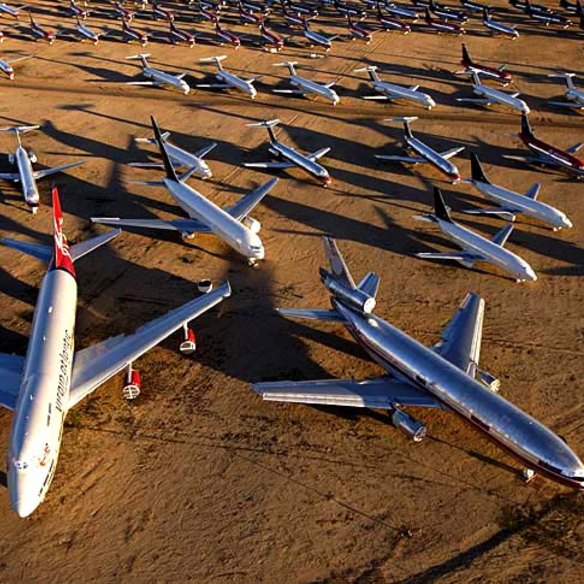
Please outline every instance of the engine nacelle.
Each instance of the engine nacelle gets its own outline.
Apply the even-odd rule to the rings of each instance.
[[[260,232],[261,228],[261,223],[257,220],[249,216],[247,216],[244,220],[245,225],[252,233],[256,234]]]
[[[189,327],[185,327],[185,337],[182,343],[180,344],[179,349],[182,354],[190,355],[196,351],[196,339],[194,331]]]
[[[426,425],[410,416],[410,415],[399,409],[395,409],[391,415],[392,424],[403,432],[415,442],[420,442],[425,437],[427,430]]]
[[[30,162],[34,164],[35,163],[39,160],[38,159],[35,152],[33,150],[29,150],[28,153],[28,155]]]
[[[483,370],[477,369],[476,374],[479,379],[487,388],[495,393],[498,393],[500,388],[500,380],[491,374]]]
[[[333,277],[324,272],[320,272],[323,276],[323,282],[326,288],[336,297],[350,304],[364,313],[372,313],[376,305],[376,299],[358,289],[352,289],[339,282]]]
[[[126,375],[125,382],[122,392],[125,399],[129,400],[133,400],[137,398],[140,393],[141,389],[141,380],[139,372],[133,369],[129,369]]]
[[[13,153],[9,153],[7,157],[9,162],[11,165],[15,163],[15,155]]]

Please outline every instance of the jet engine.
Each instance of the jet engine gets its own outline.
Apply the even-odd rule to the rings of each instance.
[[[498,393],[500,388],[500,380],[491,374],[483,370],[477,369],[476,375],[479,379],[487,388],[495,393]]]
[[[259,233],[261,229],[261,223],[257,220],[249,216],[248,216],[244,219],[244,223],[247,228],[255,234]]]
[[[129,400],[133,400],[137,398],[140,393],[141,387],[141,380],[139,372],[135,370],[129,365],[126,375],[125,381],[122,392],[125,399]]]
[[[28,156],[30,160],[30,162],[34,164],[35,163],[39,160],[38,159],[35,152],[32,149],[28,151]]]
[[[183,328],[184,334],[184,339],[181,343],[179,347],[180,352],[184,354],[193,354],[196,350],[196,339],[194,331],[189,327],[186,324]]]
[[[13,153],[9,153],[7,157],[9,162],[11,165],[15,163],[15,157]]]
[[[325,270],[321,270],[321,275],[323,283],[328,290],[336,297],[348,303],[364,313],[372,313],[376,305],[376,299],[358,289],[352,289],[335,279],[330,273]]]
[[[392,424],[403,432],[415,442],[420,442],[425,437],[427,430],[426,425],[410,416],[410,415],[400,409],[395,408],[391,414],[391,418]]]

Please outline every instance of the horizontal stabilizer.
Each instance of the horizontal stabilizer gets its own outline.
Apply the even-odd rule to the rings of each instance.
[[[53,253],[52,247],[45,245],[22,241],[9,238],[0,238],[0,244],[7,246],[27,254],[47,263],[51,261]]]
[[[73,261],[75,261],[88,254],[111,241],[121,233],[121,229],[116,229],[81,242],[70,247],[70,251]]]
[[[511,224],[504,227],[492,237],[492,242],[504,248],[504,246],[512,232],[514,227],[515,226]]]

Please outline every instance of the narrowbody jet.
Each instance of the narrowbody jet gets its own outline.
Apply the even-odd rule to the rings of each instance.
[[[98,45],[99,41],[100,34],[95,32],[85,25],[80,22],[79,17],[77,17],[76,22],[76,31],[79,33],[81,41],[86,40],[92,41],[94,45]]]
[[[178,90],[186,95],[190,93],[190,87],[184,79],[185,73],[175,75],[161,71],[150,66],[147,59],[150,55],[148,52],[126,57],[129,60],[140,60],[143,68],[142,73],[149,81],[135,81],[125,82],[129,85],[152,86],[162,87],[164,86]]]
[[[409,414],[404,408],[435,408],[456,414],[527,467],[552,480],[578,490],[584,489],[584,465],[565,441],[541,423],[499,395],[500,381],[479,367],[485,302],[476,292],[468,294],[441,334],[440,341],[432,347],[426,347],[393,325],[374,314],[379,281],[377,274],[370,272],[356,285],[333,239],[325,238],[325,249],[331,269],[320,268],[320,278],[331,297],[332,309],[279,309],[279,313],[287,317],[341,323],[372,359],[384,369],[383,376],[367,379],[263,382],[254,384],[253,389],[263,400],[333,406],[382,409],[388,412],[392,424],[418,443],[426,435],[426,425]]]
[[[483,11],[483,16],[482,21],[484,26],[490,30],[492,34],[501,34],[505,36],[510,37],[513,41],[519,37],[519,33],[514,26],[504,24],[498,21],[496,21],[491,17],[489,8],[484,6]]]
[[[148,33],[139,30],[133,27],[131,27],[128,20],[124,18],[122,21],[122,35],[128,42],[135,41],[139,42],[144,48],[148,43],[149,37]]]
[[[4,3],[0,3],[0,16],[4,15],[5,14],[11,16],[16,19],[18,20],[20,15],[20,9],[25,7],[14,8]]]
[[[290,75],[289,82],[293,89],[274,89],[273,92],[278,93],[305,95],[311,94],[321,97],[335,105],[340,102],[340,98],[333,88],[335,82],[324,84],[320,84],[305,78],[301,76],[297,75],[295,67],[298,63],[295,61],[288,61],[275,64],[275,66],[283,66],[288,68]]]
[[[232,45],[236,49],[240,48],[241,44],[241,39],[237,35],[221,26],[218,17],[215,17],[214,23],[215,27],[215,33],[217,37],[219,44],[222,45],[226,43]]]
[[[459,35],[467,33],[461,24],[440,18],[433,18],[428,8],[426,8],[424,12],[424,21],[427,26],[438,33],[443,33]]]
[[[306,155],[301,153],[292,147],[285,144],[276,138],[273,128],[281,122],[278,118],[257,123],[247,124],[251,127],[262,127],[267,129],[269,137],[269,151],[277,160],[266,162],[251,162],[243,163],[243,166],[250,168],[281,169],[285,169],[297,167],[318,179],[325,188],[331,184],[332,180],[327,170],[317,162],[321,158],[330,151],[330,147],[326,147],[312,153]]]
[[[507,225],[494,235],[492,239],[488,239],[454,222],[451,217],[440,190],[434,186],[434,213],[417,216],[417,219],[430,222],[436,224],[442,232],[458,246],[462,248],[462,252],[423,252],[414,254],[419,258],[435,260],[449,260],[456,261],[468,268],[472,268],[476,262],[485,262],[493,264],[514,277],[517,282],[532,281],[537,280],[537,276],[529,264],[520,257],[504,247],[513,229],[513,224]]]
[[[533,152],[534,156],[523,156],[505,155],[505,158],[524,161],[531,164],[554,167],[564,171],[574,176],[579,180],[584,179],[584,160],[575,155],[578,150],[582,147],[583,143],[578,143],[564,150],[537,138],[532,129],[527,115],[522,114],[521,123],[521,130],[518,136],[527,148]]]
[[[461,177],[458,168],[449,160],[464,150],[464,147],[456,147],[443,152],[438,152],[414,136],[410,127],[410,123],[418,119],[417,117],[404,117],[402,118],[390,118],[389,121],[402,121],[404,124],[404,137],[406,149],[414,152],[419,156],[379,155],[375,155],[376,158],[385,161],[400,162],[408,164],[418,164],[429,163],[448,177],[453,184],[459,183]]]
[[[197,88],[230,89],[235,89],[247,95],[253,99],[257,96],[257,91],[253,84],[258,79],[254,77],[247,80],[240,77],[224,69],[221,62],[227,58],[226,54],[208,58],[200,59],[200,63],[214,63],[217,68],[215,76],[220,83],[208,84],[197,84]]]
[[[188,215],[187,219],[170,220],[146,219],[92,218],[93,222],[121,227],[126,226],[138,228],[179,231],[183,237],[190,238],[199,233],[211,233],[219,237],[229,246],[247,259],[249,266],[258,267],[258,262],[266,257],[264,247],[258,234],[261,228],[260,222],[250,216],[252,211],[279,180],[275,178],[256,189],[227,209],[222,209],[185,182],[192,173],[191,169],[182,175],[178,176],[168,154],[164,140],[153,116],[152,123],[157,143],[162,157],[166,175],[161,181],[149,181],[145,184],[164,186],[169,194]]]
[[[480,192],[499,206],[492,208],[486,208],[467,210],[462,210],[463,213],[478,215],[496,216],[514,222],[517,215],[522,214],[552,226],[553,230],[557,231],[563,228],[571,228],[573,225],[564,212],[550,205],[537,200],[541,185],[537,183],[533,184],[523,195],[492,183],[486,176],[477,155],[473,152],[471,156],[471,178],[463,181],[471,184]]]
[[[361,24],[353,21],[351,14],[346,14],[349,32],[349,36],[352,41],[357,39],[364,40],[368,45],[372,40],[373,36],[373,32]]]
[[[265,49],[278,52],[284,48],[284,39],[276,33],[271,29],[266,26],[264,20],[262,20],[259,25],[260,38],[262,44]]]
[[[36,181],[43,178],[84,164],[84,160],[42,170],[33,170],[33,164],[37,162],[37,155],[31,150],[26,150],[21,143],[21,134],[39,129],[41,126],[35,125],[33,126],[19,126],[4,128],[0,128],[0,131],[14,134],[16,139],[16,148],[15,152],[8,155],[8,159],[11,164],[15,164],[17,168],[17,172],[11,173],[0,173],[0,179],[20,183],[21,188],[25,202],[30,207],[33,214],[37,212],[40,202],[38,188]]]
[[[80,7],[74,0],[70,0],[69,11],[72,16],[80,18],[84,20],[89,16],[90,12],[85,9]]]
[[[377,2],[376,9],[376,13],[375,17],[377,21],[382,27],[386,31],[399,31],[407,34],[411,32],[411,28],[410,24],[394,16],[388,16],[383,13],[380,2]]]
[[[367,72],[370,78],[372,88],[380,95],[364,96],[365,100],[377,100],[398,101],[396,100],[410,101],[421,105],[429,110],[436,106],[436,102],[427,94],[419,91],[419,85],[415,85],[408,88],[398,85],[382,81],[378,75],[376,66],[367,66],[369,67],[360,68],[353,70],[356,72]]]
[[[115,230],[71,246],[63,233],[63,219],[58,193],[54,187],[53,194],[54,247],[5,238],[0,243],[45,261],[48,269],[41,283],[26,355],[2,354],[0,358],[0,371],[3,381],[0,393],[0,405],[13,411],[13,418],[8,456],[7,483],[12,508],[21,517],[27,517],[38,507],[45,497],[55,473],[66,415],[77,404],[108,380],[126,369],[126,378],[123,393],[127,399],[134,399],[140,391],[140,375],[133,367],[133,362],[181,327],[186,333],[180,351],[189,354],[195,349],[195,336],[187,324],[231,295],[228,283],[142,326],[130,335],[119,335],[78,351],[74,351],[74,334],[77,305],[77,283],[74,262],[113,239],[121,231]]]
[[[506,65],[502,65],[496,68],[483,65],[473,61],[465,44],[462,42],[462,58],[461,63],[464,68],[462,71],[457,72],[457,74],[467,74],[472,72],[473,70],[486,77],[494,79],[500,82],[505,86],[513,81],[512,76],[509,72],[505,71]]]
[[[42,27],[36,23],[33,19],[32,13],[29,12],[30,25],[30,29],[35,39],[39,38],[47,41],[49,45],[52,45],[56,38],[56,33],[52,30]]]
[[[177,44],[181,42],[186,43],[191,49],[196,43],[196,36],[184,30],[177,27],[174,20],[169,20],[169,33],[170,39],[173,44]]]
[[[567,101],[562,102],[554,101],[547,102],[553,105],[575,109],[584,109],[584,91],[576,88],[573,81],[574,73],[556,73],[548,76],[553,77],[559,77],[565,79],[566,87],[565,96]]]
[[[504,106],[523,114],[530,114],[530,109],[526,102],[518,97],[521,93],[517,92],[510,94],[484,84],[481,81],[479,73],[475,70],[471,70],[471,75],[473,82],[473,93],[478,97],[474,98],[457,98],[456,101],[464,103],[474,103],[488,106],[494,103]]]
[[[324,48],[327,53],[332,49],[332,42],[338,36],[334,36],[328,37],[322,33],[313,31],[309,26],[307,19],[303,19],[303,35],[307,40],[310,46],[318,45]]]
[[[31,55],[22,56],[14,59],[8,60],[0,59],[0,71],[6,75],[12,81],[15,77],[15,72],[12,64],[31,58]]]

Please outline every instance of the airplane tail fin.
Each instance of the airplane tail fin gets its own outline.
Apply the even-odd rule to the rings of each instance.
[[[488,7],[484,5],[483,9],[482,14],[483,12],[483,20],[484,22],[488,22],[490,19],[490,12]]]
[[[434,202],[435,216],[439,219],[452,223],[452,220],[440,189],[438,187],[434,187]]]
[[[559,73],[549,75],[549,77],[558,77],[563,78],[565,82],[568,89],[574,89],[575,87],[574,88],[573,78],[575,75],[574,73],[564,72],[557,72]]]
[[[179,179],[177,175],[174,167],[171,162],[165,145],[164,140],[154,116],[151,116],[151,121],[156,141],[158,145],[162,159],[167,178],[176,182],[179,182]]]
[[[277,118],[274,119],[261,121],[261,122],[246,124],[250,127],[265,127],[269,133],[270,139],[272,142],[276,141],[276,137],[274,132],[273,127],[279,124],[280,120]]]
[[[522,113],[521,122],[521,136],[527,137],[531,137],[534,135],[529,121],[528,115],[524,113]]]
[[[335,278],[352,289],[356,289],[356,286],[348,267],[334,239],[331,237],[324,236],[323,239],[324,248],[330,267],[331,271]]]
[[[223,68],[220,62],[224,60],[228,57],[225,55],[218,55],[220,56],[215,56],[207,58],[203,58],[199,60],[199,62],[204,63],[215,63],[215,64],[218,68],[218,69],[222,70]]]
[[[462,59],[461,64],[464,66],[468,67],[472,66],[472,60],[471,58],[468,50],[465,43],[462,43]]]
[[[55,269],[62,269],[68,272],[75,277],[75,270],[73,266],[73,260],[66,237],[63,232],[63,218],[58,189],[54,186],[52,190],[54,241],[54,265]]]
[[[477,154],[471,151],[471,174],[474,181],[490,184],[490,182],[485,175],[480,161]]]
[[[141,64],[145,67],[149,66],[147,59],[149,56],[150,58],[150,53],[138,53],[140,54],[132,55],[125,58],[128,60],[139,60],[143,63]]]
[[[296,73],[295,66],[299,63],[296,61],[283,61],[285,62],[276,63],[272,66],[280,66],[287,67],[290,73],[290,75],[295,75]]]
[[[369,76],[372,81],[380,81],[379,76],[377,73],[377,66],[369,66],[367,67],[359,68],[354,70],[354,72],[367,72]]]

